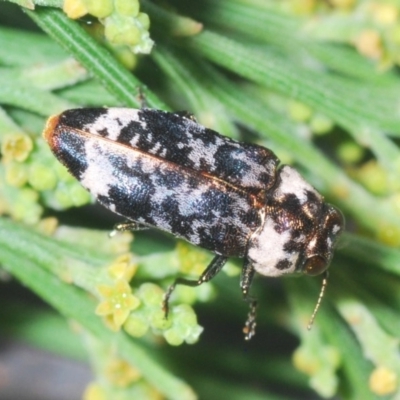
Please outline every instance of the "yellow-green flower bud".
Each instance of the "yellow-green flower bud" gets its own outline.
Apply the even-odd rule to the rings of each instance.
[[[139,13],[139,14],[136,19],[142,25],[142,29],[145,30],[149,30],[150,26],[150,19],[148,15],[149,14],[143,13]]]
[[[312,116],[310,123],[310,127],[313,133],[317,135],[322,135],[332,130],[333,126],[333,121],[329,118],[325,116],[320,114],[317,114]]]
[[[1,151],[3,156],[6,161],[13,160],[20,162],[26,160],[33,148],[33,143],[31,139],[28,135],[21,133],[17,133],[15,134],[10,134],[5,136],[2,143]]]
[[[178,346],[182,344],[184,340],[183,339],[180,334],[179,329],[175,328],[172,328],[164,332],[164,336],[166,340],[170,345],[174,346]]]
[[[70,18],[75,19],[79,18],[83,16],[88,12],[86,7],[82,0],[64,0],[63,6],[63,10],[67,15]]]
[[[136,311],[135,312],[130,314],[123,326],[125,331],[130,335],[134,337],[140,337],[144,336],[147,332],[149,328],[149,324],[145,316],[141,315],[142,314]]]
[[[67,185],[63,184],[62,185],[58,185],[55,191],[54,192],[54,198],[57,204],[53,204],[53,208],[62,209],[67,209],[73,206],[73,204]]]
[[[105,375],[110,383],[111,382],[114,386],[123,388],[127,387],[141,378],[141,374],[139,370],[133,367],[127,362],[121,359],[114,359],[109,362],[105,371]]]
[[[364,150],[361,146],[354,142],[350,141],[346,141],[339,146],[337,152],[338,157],[344,162],[347,163],[356,163],[360,161],[364,155],[365,151]]]
[[[371,374],[369,380],[369,387],[372,392],[380,396],[384,396],[392,394],[398,389],[399,383],[399,378],[395,371],[385,366],[378,366]]]
[[[135,17],[138,15],[140,7],[139,1],[137,0],[114,0],[114,5],[115,9],[118,14],[123,15]]]
[[[295,121],[300,122],[308,121],[311,118],[312,114],[312,109],[308,106],[303,103],[295,101],[291,101],[289,105],[289,114],[291,118]]]
[[[366,186],[368,190],[375,194],[379,195],[383,195],[387,194],[389,189],[388,180],[388,176],[386,171],[379,163],[374,160],[371,160],[363,165],[358,172],[358,177],[361,182]]]
[[[389,246],[395,247],[399,247],[400,245],[400,229],[398,226],[390,225],[386,225],[386,224],[379,227],[377,232],[377,236],[378,240],[385,244]]]
[[[83,0],[83,2],[87,9],[90,14],[98,18],[105,18],[112,14],[114,9],[112,0]]]
[[[125,68],[129,70],[133,70],[136,67],[138,59],[137,57],[128,46],[124,45],[114,46],[109,45],[110,49],[121,64],[125,66]]]
[[[42,211],[42,207],[37,203],[39,196],[37,192],[29,188],[25,188],[21,190],[20,189],[18,197],[15,202],[11,206],[10,213],[15,220],[22,221],[29,224],[33,224],[38,222],[40,218]]]
[[[24,164],[16,162],[12,162],[8,164],[7,164],[5,168],[6,175],[5,176],[6,183],[10,185],[11,186],[17,187],[21,187],[25,185],[28,179],[27,166]]]
[[[138,293],[138,295],[143,302],[148,306],[154,306],[159,307],[162,302],[164,294],[163,290],[157,285],[152,283],[145,283],[140,286]]]
[[[39,191],[49,190],[55,188],[57,183],[57,179],[56,175],[52,169],[45,165],[38,163],[34,163],[29,166],[28,180],[30,185],[35,189]]]
[[[129,17],[116,15],[112,15],[104,20],[105,28],[105,35],[108,40],[112,43],[117,44],[125,44],[131,46],[135,46],[140,40],[141,36],[139,28],[135,25],[134,19]]]
[[[191,329],[189,333],[186,337],[185,339],[186,343],[191,344],[193,344],[197,342],[200,336],[204,329],[202,326],[196,325]]]
[[[164,311],[159,307],[153,311],[149,316],[149,322],[152,328],[163,331],[169,329],[172,325],[172,319],[170,318],[166,319]]]
[[[69,188],[70,198],[72,202],[73,205],[77,207],[90,203],[91,199],[91,197],[88,191],[78,184],[72,184]]]
[[[141,300],[132,294],[132,290],[127,281],[122,279],[115,282],[113,286],[104,285],[102,284],[97,286],[97,289],[102,298],[102,302],[97,307],[95,311],[97,315],[110,317],[109,323],[111,323],[115,331],[119,330],[122,325],[126,322],[131,311],[139,307]]]

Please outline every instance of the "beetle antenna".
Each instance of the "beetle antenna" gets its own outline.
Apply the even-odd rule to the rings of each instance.
[[[327,286],[328,280],[328,275],[329,277],[328,271],[325,271],[323,278],[322,283],[321,289],[319,294],[318,299],[313,312],[309,321],[307,328],[309,330],[311,330],[313,324],[317,313],[319,309]]]

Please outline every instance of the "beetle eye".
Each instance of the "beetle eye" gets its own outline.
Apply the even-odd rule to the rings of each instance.
[[[304,272],[308,275],[315,276],[320,274],[324,272],[327,268],[327,263],[325,259],[323,257],[319,256],[312,256],[305,261],[304,268]]]

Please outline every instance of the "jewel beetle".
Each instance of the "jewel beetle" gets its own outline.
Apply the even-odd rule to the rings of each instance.
[[[164,308],[167,315],[169,298],[177,284],[196,286],[213,278],[222,268],[230,256],[244,258],[240,284],[244,298],[250,302],[250,310],[244,330],[246,339],[250,339],[255,333],[256,301],[248,295],[255,272],[270,277],[299,273],[310,275],[325,274],[333,255],[333,250],[344,224],[341,212],[329,203],[291,166],[279,164],[279,160],[272,151],[259,145],[239,142],[198,124],[192,116],[183,112],[174,113],[151,109],[107,108],[80,108],[66,111],[49,119],[44,131],[44,137],[56,157],[85,188],[104,206],[127,219],[128,223],[119,225],[118,229],[131,229],[158,228],[215,253],[215,257],[197,280],[178,278],[166,293]],[[326,277],[316,309],[319,305],[326,282]]]

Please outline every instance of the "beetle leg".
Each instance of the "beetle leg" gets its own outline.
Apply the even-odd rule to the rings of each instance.
[[[183,278],[177,278],[174,282],[168,289],[166,293],[162,304],[162,308],[165,314],[165,318],[168,318],[169,308],[169,300],[172,293],[175,289],[177,285],[184,285],[194,287],[201,285],[201,284],[209,281],[217,275],[225,264],[228,258],[224,256],[220,255],[216,255],[199,278],[198,280],[191,280]]]
[[[109,234],[110,238],[111,237],[115,236],[118,232],[131,231],[136,231],[149,229],[149,227],[144,224],[139,223],[135,221],[126,220],[124,222],[116,224],[113,229]]]
[[[244,299],[247,300],[249,296],[249,292],[255,272],[255,270],[251,263],[246,258],[245,260],[242,269],[241,277],[240,281],[240,285]]]
[[[255,270],[249,260],[245,259],[242,270],[240,285],[242,292],[244,300],[250,304],[250,307],[243,331],[245,335],[245,340],[249,340],[253,337],[255,333],[256,323],[256,316],[257,300],[249,295],[251,284],[254,276]]]

